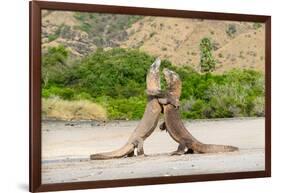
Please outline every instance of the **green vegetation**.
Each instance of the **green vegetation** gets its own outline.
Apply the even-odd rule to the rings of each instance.
[[[206,73],[213,71],[215,69],[216,61],[213,56],[212,53],[213,47],[210,39],[208,38],[203,38],[200,43],[200,49],[201,53],[200,62],[201,72],[208,72]]]
[[[51,33],[48,37],[48,41],[50,42],[56,40],[58,37],[58,35],[52,34]]]
[[[253,28],[257,30],[258,29],[263,26],[261,25],[263,24],[259,23],[255,22],[257,23],[253,23]]]
[[[93,103],[100,106],[106,110],[106,117],[109,119],[141,119],[146,104],[145,83],[145,79],[147,71],[155,58],[143,52],[136,50],[129,50],[116,48],[106,51],[99,49],[91,55],[78,61],[72,61],[71,65],[66,65],[68,60],[68,52],[64,47],[60,46],[51,48],[43,55],[42,84],[42,95],[45,100],[58,99],[65,101],[75,103],[79,101],[87,101],[87,104]],[[163,60],[160,68],[167,67],[177,72],[181,77],[183,84],[181,100],[181,112],[183,118],[216,118],[229,117],[252,116],[264,116],[264,75],[259,72],[251,70],[233,70],[220,75],[208,73],[201,74],[186,66],[181,68],[173,66],[169,61]],[[204,40],[202,46],[206,50],[205,53],[209,54],[211,46],[209,40]],[[78,110],[85,109],[87,105],[78,104]],[[162,84],[164,89],[165,85],[164,78],[162,77]],[[66,110],[69,103],[63,103]],[[208,63],[209,60],[204,60],[209,66],[214,67]],[[65,117],[72,117],[73,113],[72,114]],[[213,69],[207,66],[210,71]]]
[[[60,81],[61,77],[61,73],[62,75],[67,69],[66,62],[69,54],[68,53],[68,52],[64,46],[61,45],[57,47],[52,47],[48,48],[47,52],[43,54],[42,61],[42,83],[44,86],[48,85],[48,81],[50,80],[55,81]]]
[[[234,24],[230,24],[226,30],[227,35],[230,37],[234,37],[235,34],[237,30],[235,25]]]
[[[48,37],[48,41],[50,42],[56,40],[60,35],[62,28],[63,30],[64,25],[60,25],[52,35],[51,33]]]
[[[114,119],[131,120],[140,119],[143,115],[146,104],[146,97],[140,96],[141,97],[117,98],[105,97],[101,97],[96,99],[96,102],[100,104],[107,109],[107,114],[109,119]]]
[[[233,70],[221,75],[213,75],[209,74],[206,76],[195,75],[194,77],[185,78],[184,81],[182,98],[183,100],[182,107],[183,116],[186,118],[212,118],[231,117],[254,116],[264,116],[264,104],[262,100],[264,99],[264,82],[263,75],[258,72],[250,70]],[[196,83],[196,88],[191,86]]]

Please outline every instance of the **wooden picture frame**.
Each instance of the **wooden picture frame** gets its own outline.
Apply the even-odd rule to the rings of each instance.
[[[234,179],[271,177],[271,16],[224,13],[205,12],[177,10],[145,8],[86,4],[74,3],[51,2],[43,1],[29,1],[30,17],[30,102],[30,150],[30,166],[29,164],[30,172],[29,180],[30,182],[30,192],[67,190],[97,188],[115,187],[143,185],[190,182]],[[265,171],[260,171],[227,173],[194,175],[186,176],[177,176],[157,177],[133,179],[110,180],[100,181],[75,182],[71,183],[45,184],[41,184],[41,94],[41,9],[54,10],[75,11],[120,14],[130,14],[135,15],[172,17],[189,18],[205,19],[254,22],[260,22],[265,23],[265,100]]]

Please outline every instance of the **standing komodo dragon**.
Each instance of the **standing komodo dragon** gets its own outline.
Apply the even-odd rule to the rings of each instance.
[[[163,130],[167,130],[170,135],[175,141],[179,143],[178,149],[174,152],[172,152],[172,155],[181,155],[185,153],[186,147],[188,150],[188,152],[209,153],[228,152],[236,151],[239,149],[236,147],[223,145],[205,144],[202,143],[192,136],[185,127],[181,119],[180,120],[180,115],[178,107],[180,95],[181,95],[181,91],[182,83],[177,73],[174,72],[165,68],[163,71],[168,87],[168,90],[165,98],[159,98],[159,103],[163,105],[164,111],[164,123],[161,124],[160,129]]]
[[[111,152],[100,153],[91,155],[89,159],[97,160],[108,159],[119,158],[127,156],[129,157],[134,155],[135,148],[137,148],[137,155],[144,155],[143,145],[144,141],[155,129],[159,120],[162,108],[158,101],[157,97],[161,96],[160,75],[159,70],[161,62],[158,57],[151,66],[146,78],[147,89],[146,91],[148,95],[148,101],[146,106],[145,111],[141,120],[125,145],[119,149]]]

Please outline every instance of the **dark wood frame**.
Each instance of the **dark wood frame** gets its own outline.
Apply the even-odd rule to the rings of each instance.
[[[202,181],[221,180],[249,178],[271,177],[271,16],[222,13],[203,12],[193,11],[173,10],[165,9],[143,8],[86,4],[38,1],[29,2],[30,16],[30,132],[30,147],[29,163],[30,173],[29,178],[30,184],[29,188],[30,192],[47,191],[98,188],[127,186],[146,185],[156,184],[177,183]],[[92,12],[124,14],[171,17],[192,18],[205,19],[226,20],[239,21],[264,22],[266,26],[265,64],[265,79],[266,83],[265,112],[265,171],[242,172],[213,174],[209,174],[182,176],[158,177],[131,179],[96,181],[67,183],[49,184],[41,184],[41,9]]]

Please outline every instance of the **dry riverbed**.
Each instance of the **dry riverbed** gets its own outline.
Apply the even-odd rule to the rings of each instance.
[[[108,123],[86,122],[43,121],[42,126],[42,184],[85,181],[151,177],[217,173],[264,170],[264,118],[244,118],[242,119],[233,119],[209,120],[185,122],[185,124],[191,133],[202,142],[233,145],[239,147],[241,151],[230,153],[206,154],[191,154],[180,156],[169,156],[168,153],[176,149],[177,145],[166,132],[162,132],[157,128],[153,134],[145,141],[144,147],[145,153],[149,156],[143,157],[137,157],[106,160],[89,160],[89,154],[114,150],[122,146],[127,140],[129,136],[137,125],[138,121],[116,121]]]

